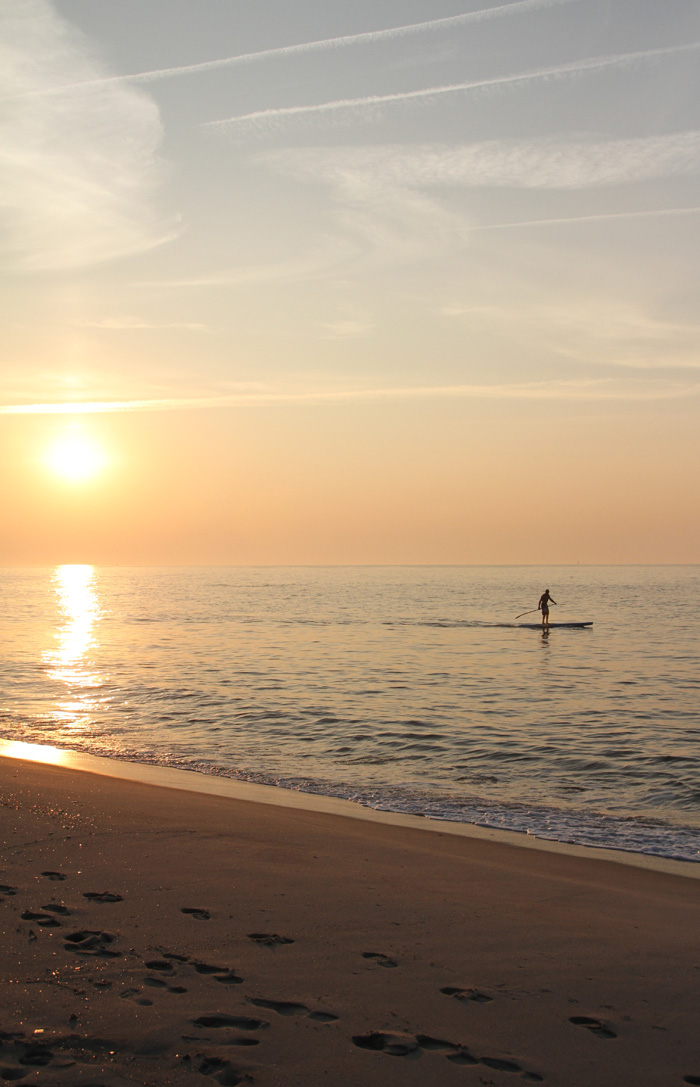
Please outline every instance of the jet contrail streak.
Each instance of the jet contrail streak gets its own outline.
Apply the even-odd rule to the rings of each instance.
[[[692,50],[700,49],[700,41],[680,45],[589,59],[566,64],[535,69],[512,75],[430,87],[416,90],[333,101],[312,105],[271,108],[203,123],[203,127],[220,127],[236,125],[256,124],[267,121],[276,121],[298,116],[353,109],[359,109],[396,102],[527,82],[609,68]]]
[[[392,28],[363,32],[260,50],[192,64],[106,77],[27,92],[13,97],[26,97],[47,96],[81,88],[122,82],[147,83],[280,58],[390,40],[440,29],[444,29],[566,4],[575,0],[518,0],[494,7]]]
[[[691,215],[700,213],[700,205],[682,208],[654,209],[624,212],[617,212],[555,218],[527,220],[472,226],[465,230],[470,233],[474,231],[504,230],[510,228],[523,228],[541,226],[592,222],[634,218],[652,218],[682,215]]]

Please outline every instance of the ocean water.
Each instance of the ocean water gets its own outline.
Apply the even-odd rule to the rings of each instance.
[[[109,568],[64,566],[0,571],[2,659],[0,663],[0,737],[346,798],[371,807],[512,830],[550,839],[700,861],[700,567],[581,567]],[[558,602],[551,620],[595,620],[588,629],[553,629],[547,634],[517,625],[517,614],[533,608],[546,586]]]

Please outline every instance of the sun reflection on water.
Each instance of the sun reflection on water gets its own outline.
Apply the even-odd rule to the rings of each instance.
[[[100,704],[94,693],[104,678],[94,667],[91,652],[97,646],[96,625],[102,615],[95,585],[95,569],[89,565],[64,565],[56,568],[53,577],[53,585],[58,604],[61,623],[56,633],[56,647],[44,653],[48,676],[66,687],[66,697],[59,700],[53,715],[63,723],[66,731],[72,734],[89,730],[91,716]]]
[[[19,741],[0,741],[0,753],[4,757],[19,759],[57,765],[62,765],[69,760],[66,752],[49,745],[42,745]]]

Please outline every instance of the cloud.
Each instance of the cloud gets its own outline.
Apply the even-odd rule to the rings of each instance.
[[[454,398],[477,400],[587,401],[657,401],[661,399],[677,399],[700,394],[700,382],[652,379],[627,379],[623,382],[607,378],[599,379],[482,385],[468,384],[407,387],[390,387],[295,391],[273,390],[225,395],[91,402],[17,404],[0,406],[0,415],[97,414],[108,413],[261,407],[280,405],[293,406]]]
[[[57,98],[39,93],[70,78],[88,82],[103,73],[85,38],[57,15],[47,0],[3,0],[3,39],[0,48],[0,94],[6,98],[0,128],[0,213],[3,221],[5,262],[27,270],[72,268],[92,264],[150,249],[175,236],[175,223],[160,220],[152,204],[164,170],[157,151],[163,134],[158,111],[153,101],[138,89],[117,84],[78,89]]]
[[[576,189],[621,184],[660,177],[679,176],[700,171],[700,131],[693,130],[670,135],[611,140],[556,138],[482,141],[466,145],[399,145],[288,149],[257,156],[255,161],[267,164],[298,179],[329,183],[348,196],[361,197],[382,190],[437,189],[491,186],[544,189]]]
[[[653,209],[625,212],[616,212],[552,218],[545,218],[480,225],[471,228],[480,231],[501,230],[534,227],[564,225],[612,220],[640,219],[695,215],[700,213],[700,206]]]
[[[359,114],[365,117],[382,106],[461,93],[565,78],[605,69],[624,67],[700,48],[700,41],[679,45],[585,59],[566,64],[543,67],[519,73],[444,85],[436,85],[410,91],[335,100],[317,104],[271,108],[236,115],[203,123],[203,127],[220,128],[235,128],[248,132],[264,132],[290,121],[318,116],[347,113],[352,117]]]
[[[434,257],[461,243],[479,226],[441,200],[441,193],[477,187],[578,190],[638,182],[664,176],[681,176],[700,171],[700,130],[663,136],[626,139],[552,137],[526,140],[492,140],[457,146],[446,144],[286,148],[254,155],[251,161],[308,184],[329,186],[332,199],[334,221],[349,253],[357,249],[380,264]],[[644,214],[672,214],[670,208]],[[499,224],[490,224],[482,229],[494,229]]]
[[[585,365],[589,369],[612,368],[645,371],[658,375],[669,370],[700,371],[697,347],[700,324],[670,320],[640,306],[597,296],[593,298],[578,298],[561,305],[553,301],[543,303],[531,298],[521,303],[511,302],[507,309],[507,326],[516,329],[520,346],[531,345]],[[463,321],[471,329],[501,334],[504,324],[503,305],[463,303],[456,299],[442,305],[439,310],[443,316]]]
[[[100,77],[84,82],[70,82],[27,93],[44,94],[55,94],[78,87],[103,85],[123,82],[148,83],[265,61],[399,39],[406,37],[530,12],[571,3],[576,0],[518,0],[496,6],[460,14],[379,30],[362,32],[283,46],[186,65],[166,67],[125,75]]]
[[[202,323],[188,322],[171,322],[165,323],[149,322],[137,317],[122,317],[120,318],[108,318],[98,321],[81,321],[75,323],[77,327],[120,331],[125,330],[165,330],[169,329],[209,333],[215,331],[210,327]]]
[[[357,254],[357,247],[342,239],[325,239],[297,259],[266,264],[254,264],[224,269],[214,272],[175,278],[160,278],[156,280],[143,280],[135,282],[134,286],[144,288],[208,288],[212,287],[247,286],[259,284],[313,280],[325,275],[331,269]]]
[[[369,320],[353,319],[346,319],[323,323],[321,326],[322,333],[326,338],[338,340],[363,338],[371,335],[375,328],[374,322]]]

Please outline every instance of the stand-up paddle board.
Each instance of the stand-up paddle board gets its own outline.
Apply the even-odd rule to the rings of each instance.
[[[551,622],[545,626],[541,623],[523,623],[513,624],[521,628],[539,630],[557,628],[566,628],[581,629],[591,627],[594,621],[586,621],[584,622]]]

